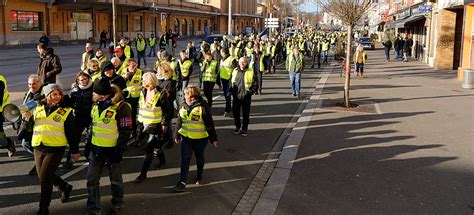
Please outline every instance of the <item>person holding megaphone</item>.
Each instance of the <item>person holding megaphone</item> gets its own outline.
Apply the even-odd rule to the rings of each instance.
[[[66,148],[69,144],[71,155],[78,161],[80,157],[77,141],[74,141],[74,124],[73,109],[67,106],[64,101],[64,94],[61,88],[56,84],[48,84],[42,88],[46,99],[39,101],[36,107],[31,111],[27,111],[23,113],[23,117],[32,121],[34,125],[33,128],[32,145],[34,149],[34,155],[37,172],[41,186],[41,195],[39,205],[39,210],[37,214],[49,214],[49,206],[51,201],[51,197],[54,185],[58,187],[61,193],[61,202],[68,201],[73,186],[65,181],[55,173],[60,163]]]

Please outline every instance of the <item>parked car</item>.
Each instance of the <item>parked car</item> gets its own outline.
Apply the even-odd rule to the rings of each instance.
[[[373,50],[375,49],[375,45],[371,38],[369,37],[360,37],[358,42],[365,48],[363,49],[368,49]]]
[[[205,41],[210,44],[214,42],[214,40],[220,41],[219,42],[223,40],[223,36],[225,35],[221,34],[212,34],[214,35],[209,35],[203,38],[203,41]]]

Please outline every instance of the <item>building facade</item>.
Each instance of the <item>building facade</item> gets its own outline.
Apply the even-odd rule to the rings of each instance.
[[[80,40],[92,38],[98,40],[101,31],[112,32],[112,0],[18,0],[12,1],[2,0],[0,11],[0,43],[4,45],[16,40],[20,40],[24,43],[36,43],[42,34],[59,36],[62,40]],[[138,32],[148,36],[152,33],[160,34],[169,30],[182,36],[193,36],[217,33],[226,33],[228,24],[228,0],[220,0],[204,1],[200,3],[189,3],[195,1],[181,0],[116,0],[116,9],[117,37],[135,37]],[[258,0],[232,0],[232,28],[234,34],[244,31],[247,27],[251,27],[258,31],[263,29],[264,8],[258,13]]]

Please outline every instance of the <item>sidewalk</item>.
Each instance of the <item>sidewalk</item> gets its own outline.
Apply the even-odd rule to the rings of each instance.
[[[343,100],[343,80],[337,72],[333,72],[326,82],[319,96],[316,90],[311,101],[317,104],[314,109],[307,109],[303,112],[315,110],[306,126],[297,123],[292,133],[305,131],[301,144],[289,143],[280,156],[280,161],[286,159],[291,148],[298,152],[295,159],[279,165],[275,168],[254,210],[254,214],[458,214],[473,214],[474,199],[473,195],[474,165],[473,151],[474,133],[474,90],[461,89],[461,82],[456,81],[456,72],[434,71],[425,64],[418,62],[384,62],[382,50],[368,51],[369,60],[366,66],[365,79],[353,77],[351,81],[350,101],[363,105],[353,111],[324,107]],[[287,182],[282,172],[291,171]],[[282,193],[276,192],[281,185],[285,187]],[[273,201],[278,203],[277,208],[271,208]]]

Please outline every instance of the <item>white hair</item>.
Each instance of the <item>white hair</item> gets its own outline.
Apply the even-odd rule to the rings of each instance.
[[[34,79],[40,82],[40,84],[43,84],[43,80],[40,76],[33,74],[32,74],[28,77],[28,81],[30,79]]]

